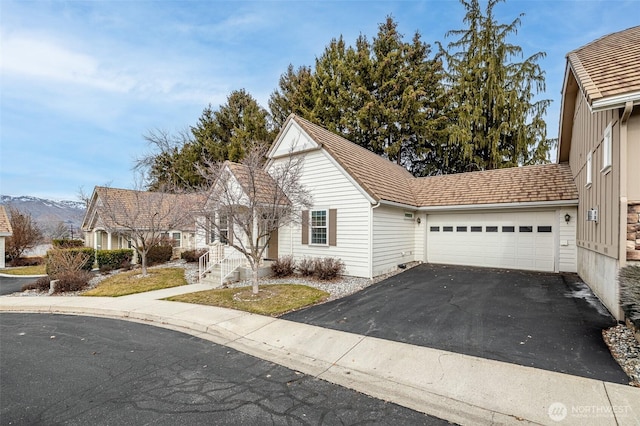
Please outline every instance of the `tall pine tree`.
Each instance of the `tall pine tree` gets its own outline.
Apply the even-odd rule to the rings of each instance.
[[[467,163],[467,170],[481,169],[491,169],[546,162],[549,148],[554,143],[546,138],[546,125],[543,118],[550,101],[545,99],[535,100],[536,95],[545,91],[544,72],[537,62],[546,55],[541,51],[520,62],[515,61],[523,56],[521,47],[510,43],[511,37],[515,35],[520,24],[521,15],[508,24],[496,22],[493,10],[496,4],[502,0],[488,0],[484,14],[478,0],[460,0],[466,10],[464,21],[468,28],[448,32],[447,37],[453,36],[458,38],[449,43],[446,51],[442,49],[448,65],[448,78],[450,85],[448,96],[451,101],[452,122],[449,127],[450,161]]]

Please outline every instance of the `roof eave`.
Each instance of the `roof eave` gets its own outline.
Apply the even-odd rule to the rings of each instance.
[[[628,93],[620,95],[603,98],[598,100],[594,100],[590,106],[591,112],[596,112],[620,108],[624,108],[627,102],[633,102],[633,105],[640,105],[640,91],[635,91],[637,92]]]
[[[441,211],[464,210],[479,210],[512,209],[539,208],[549,207],[576,206],[578,205],[578,198],[574,199],[545,201],[521,202],[503,203],[479,204],[452,205],[434,206],[427,206],[419,207],[418,211],[424,212]]]
[[[381,199],[382,200],[378,200],[379,204],[384,205],[401,208],[409,210],[417,210],[418,208],[414,205],[407,204]]]

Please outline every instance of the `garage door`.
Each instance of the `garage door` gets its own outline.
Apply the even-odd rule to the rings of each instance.
[[[427,215],[427,262],[437,263],[545,271],[554,271],[555,249],[554,251],[555,212],[521,212],[515,213],[449,214]]]

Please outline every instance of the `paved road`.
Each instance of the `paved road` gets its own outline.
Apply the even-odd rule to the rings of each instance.
[[[617,323],[594,297],[590,290],[573,274],[568,275],[423,264],[345,298],[285,315],[285,319],[371,336],[423,346],[618,383],[628,383],[629,379],[611,356],[602,338],[601,331]]]
[[[163,425],[186,424],[329,424],[420,424],[443,425],[447,422],[340,387],[207,341],[173,331],[141,324],[107,319],[43,314],[0,314],[0,380],[1,424],[146,424]]]
[[[10,294],[21,291],[22,285],[36,281],[37,278],[25,278],[17,276],[15,277],[10,277],[0,276],[0,295],[5,295]]]

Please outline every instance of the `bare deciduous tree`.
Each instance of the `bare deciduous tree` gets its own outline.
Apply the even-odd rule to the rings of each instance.
[[[95,207],[102,222],[101,225],[109,232],[129,238],[140,259],[143,275],[147,275],[147,256],[151,248],[160,244],[165,233],[172,230],[183,230],[194,222],[192,213],[200,209],[200,201],[203,197],[198,194],[177,194],[173,193],[141,191],[103,187],[95,187]]]
[[[9,259],[13,264],[27,250],[32,249],[43,241],[43,233],[39,226],[32,220],[31,214],[22,212],[16,208],[9,206],[8,211],[9,220],[12,230],[12,235],[6,239],[6,252]]]
[[[256,146],[250,150],[240,163],[229,162],[209,164],[200,171],[210,185],[210,194],[205,208],[207,212],[212,212],[219,220],[212,219],[210,224],[219,234],[230,229],[238,230],[240,234],[228,239],[229,244],[245,256],[252,270],[252,285],[254,294],[259,293],[258,271],[273,232],[283,226],[300,221],[300,211],[312,205],[311,195],[300,182],[302,163],[302,158],[291,156],[270,169],[268,173],[264,170],[266,147]],[[219,221],[220,216],[224,216],[225,221]]]

